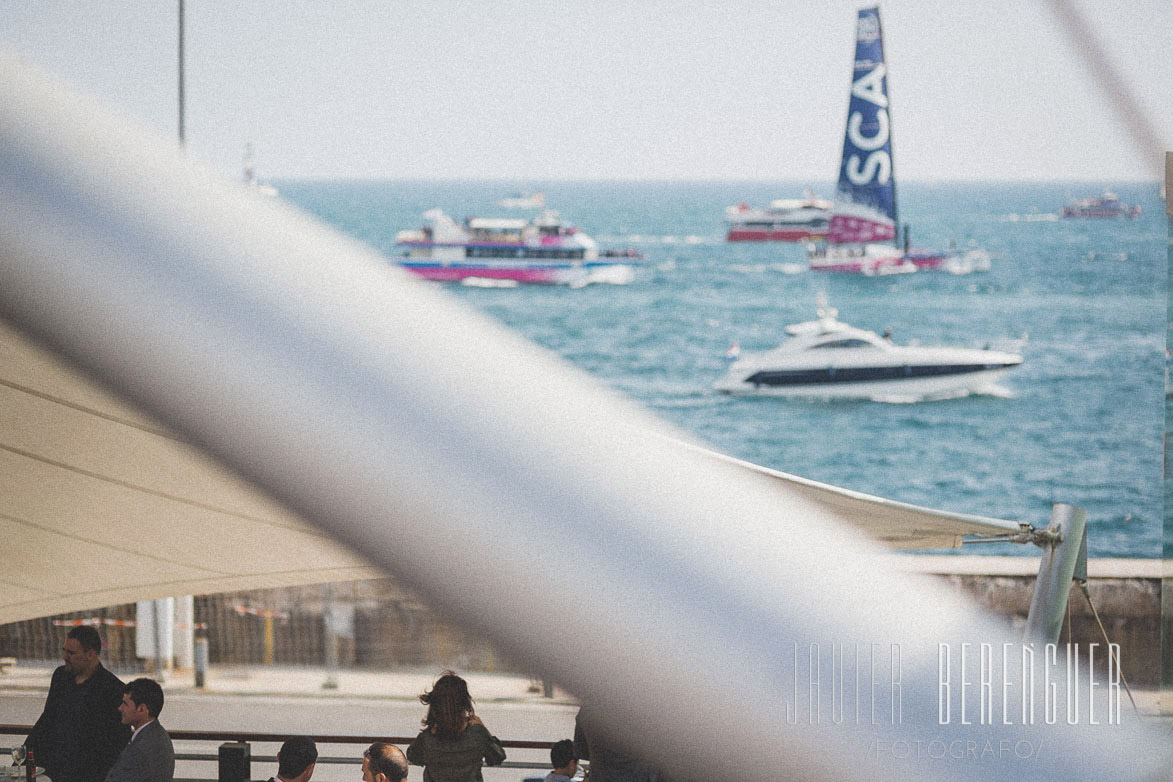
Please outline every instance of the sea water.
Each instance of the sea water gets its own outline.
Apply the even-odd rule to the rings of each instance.
[[[1054,501],[1087,509],[1091,556],[1156,557],[1161,539],[1168,227],[1156,183],[1112,183],[1124,203],[1139,203],[1145,211],[1138,220],[1060,220],[1055,213],[1070,198],[1101,194],[1105,183],[908,183],[897,192],[902,223],[909,223],[914,247],[983,247],[992,257],[989,271],[958,274],[935,271],[873,278],[807,271],[803,245],[724,241],[724,207],[744,201],[759,206],[775,198],[800,196],[806,186],[827,197],[834,191],[829,183],[702,182],[279,181],[282,197],[391,257],[397,231],[421,226],[423,211],[438,206],[453,216],[524,216],[530,212],[501,209],[495,202],[518,190],[545,192],[547,204],[608,248],[635,247],[647,260],[627,286],[481,288],[447,285],[450,294],[510,326],[724,453],[795,475],[930,508],[1046,524]],[[849,324],[876,331],[891,328],[896,342],[964,346],[1020,346],[1025,364],[1003,376],[1001,394],[908,404],[732,397],[711,390],[726,368],[725,353],[735,342],[744,354],[778,345],[788,324],[813,319],[820,292]],[[983,554],[1036,554],[1035,548],[1001,544],[974,549]]]

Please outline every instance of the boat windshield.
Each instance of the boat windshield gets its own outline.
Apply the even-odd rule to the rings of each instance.
[[[855,338],[846,338],[844,339],[839,339],[818,343],[809,347],[808,349],[839,348],[850,348],[873,347],[875,346],[866,340]]]

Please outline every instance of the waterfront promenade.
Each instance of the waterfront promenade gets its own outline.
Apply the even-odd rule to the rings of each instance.
[[[418,729],[423,710],[417,696],[433,682],[438,670],[371,671],[348,669],[333,672],[321,667],[255,666],[211,666],[204,689],[196,689],[191,670],[172,671],[164,684],[167,700],[162,720],[170,730],[271,732],[281,734],[353,735],[411,737]],[[527,676],[471,672],[466,674],[480,715],[498,736],[506,740],[553,741],[571,736],[578,707],[576,698],[557,687],[552,698],[544,698]],[[51,664],[19,664],[0,676],[0,724],[31,724],[40,712],[52,669]],[[356,782],[361,748],[351,743],[321,746],[322,755],[344,761],[321,765],[314,778],[323,782]],[[1173,743],[1173,714],[1161,715],[1157,691],[1133,690],[1142,715]],[[266,779],[273,772],[276,742],[252,742],[252,779]],[[177,779],[215,779],[215,762],[186,760],[177,766]],[[485,782],[520,782],[535,769],[515,768],[485,769]],[[548,754],[545,750],[509,749],[509,760],[541,766]],[[197,752],[213,757],[220,742],[181,741],[176,744],[178,752]],[[0,746],[8,746],[14,737],[0,737]],[[323,688],[327,680],[337,683],[337,688]]]
[[[166,702],[160,720],[170,731],[194,731],[351,736],[409,739],[418,731],[425,709],[417,696],[433,682],[439,671],[380,672],[345,670],[334,673],[337,689],[322,688],[331,673],[323,668],[211,666],[203,690],[195,688],[191,670],[170,672],[164,684]],[[480,717],[502,740],[554,741],[571,737],[578,703],[559,689],[551,699],[530,691],[530,678],[507,674],[471,673],[467,675]],[[52,664],[19,664],[0,676],[0,725],[32,725],[42,709],[52,669]],[[320,763],[313,779],[325,782],[356,782],[363,745],[351,743],[320,744],[320,755],[342,761]],[[176,741],[176,753],[197,753],[211,758],[203,761],[182,760],[177,763],[176,779],[216,779],[215,754],[226,737],[208,741]],[[277,742],[251,741],[251,779],[267,779],[275,770]],[[548,750],[509,748],[509,762],[528,763],[540,770],[548,763]],[[484,782],[518,782],[536,768],[486,768]],[[0,748],[23,737],[0,736]],[[118,672],[125,681],[136,673]],[[417,769],[409,779],[419,781]]]

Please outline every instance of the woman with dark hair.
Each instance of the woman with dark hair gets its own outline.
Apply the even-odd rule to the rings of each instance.
[[[466,681],[451,671],[445,671],[435,683],[430,691],[424,691],[419,700],[429,708],[422,722],[423,729],[409,746],[405,755],[411,764],[424,766],[423,782],[483,782],[481,763],[493,766],[501,764],[507,756],[498,739],[489,732],[475,712]]]

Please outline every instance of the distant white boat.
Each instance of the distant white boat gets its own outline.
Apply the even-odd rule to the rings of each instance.
[[[1062,207],[1059,214],[1064,218],[1111,219],[1120,218],[1138,218],[1142,211],[1139,205],[1124,204],[1114,192],[1108,190],[1100,197],[1091,197],[1078,199]]]
[[[532,219],[469,217],[460,225],[438,208],[424,213],[425,224],[421,229],[399,231],[395,240],[404,253],[394,260],[409,271],[427,279],[484,287],[501,287],[516,283],[565,284],[574,287],[595,283],[626,284],[634,278],[633,267],[643,262],[643,255],[634,250],[600,251],[595,241],[578,227],[564,224],[556,212],[547,209]]]
[[[497,205],[504,208],[519,209],[541,209],[545,208],[546,201],[543,193],[539,192],[534,194],[519,193],[512,195],[497,202]]]
[[[771,241],[794,242],[826,237],[833,205],[831,201],[816,197],[811,191],[807,190],[802,199],[776,199],[764,208],[756,208],[744,203],[727,207],[725,219],[728,226],[726,239],[731,242],[750,241]]]
[[[743,356],[734,361],[714,389],[731,394],[838,399],[857,399],[914,401],[949,398],[978,393],[999,393],[995,382],[1008,370],[1023,363],[1022,355],[985,349],[943,347],[897,346],[890,338],[837,321],[837,311],[821,300],[817,320],[790,325],[785,329],[790,338],[772,350]]]

